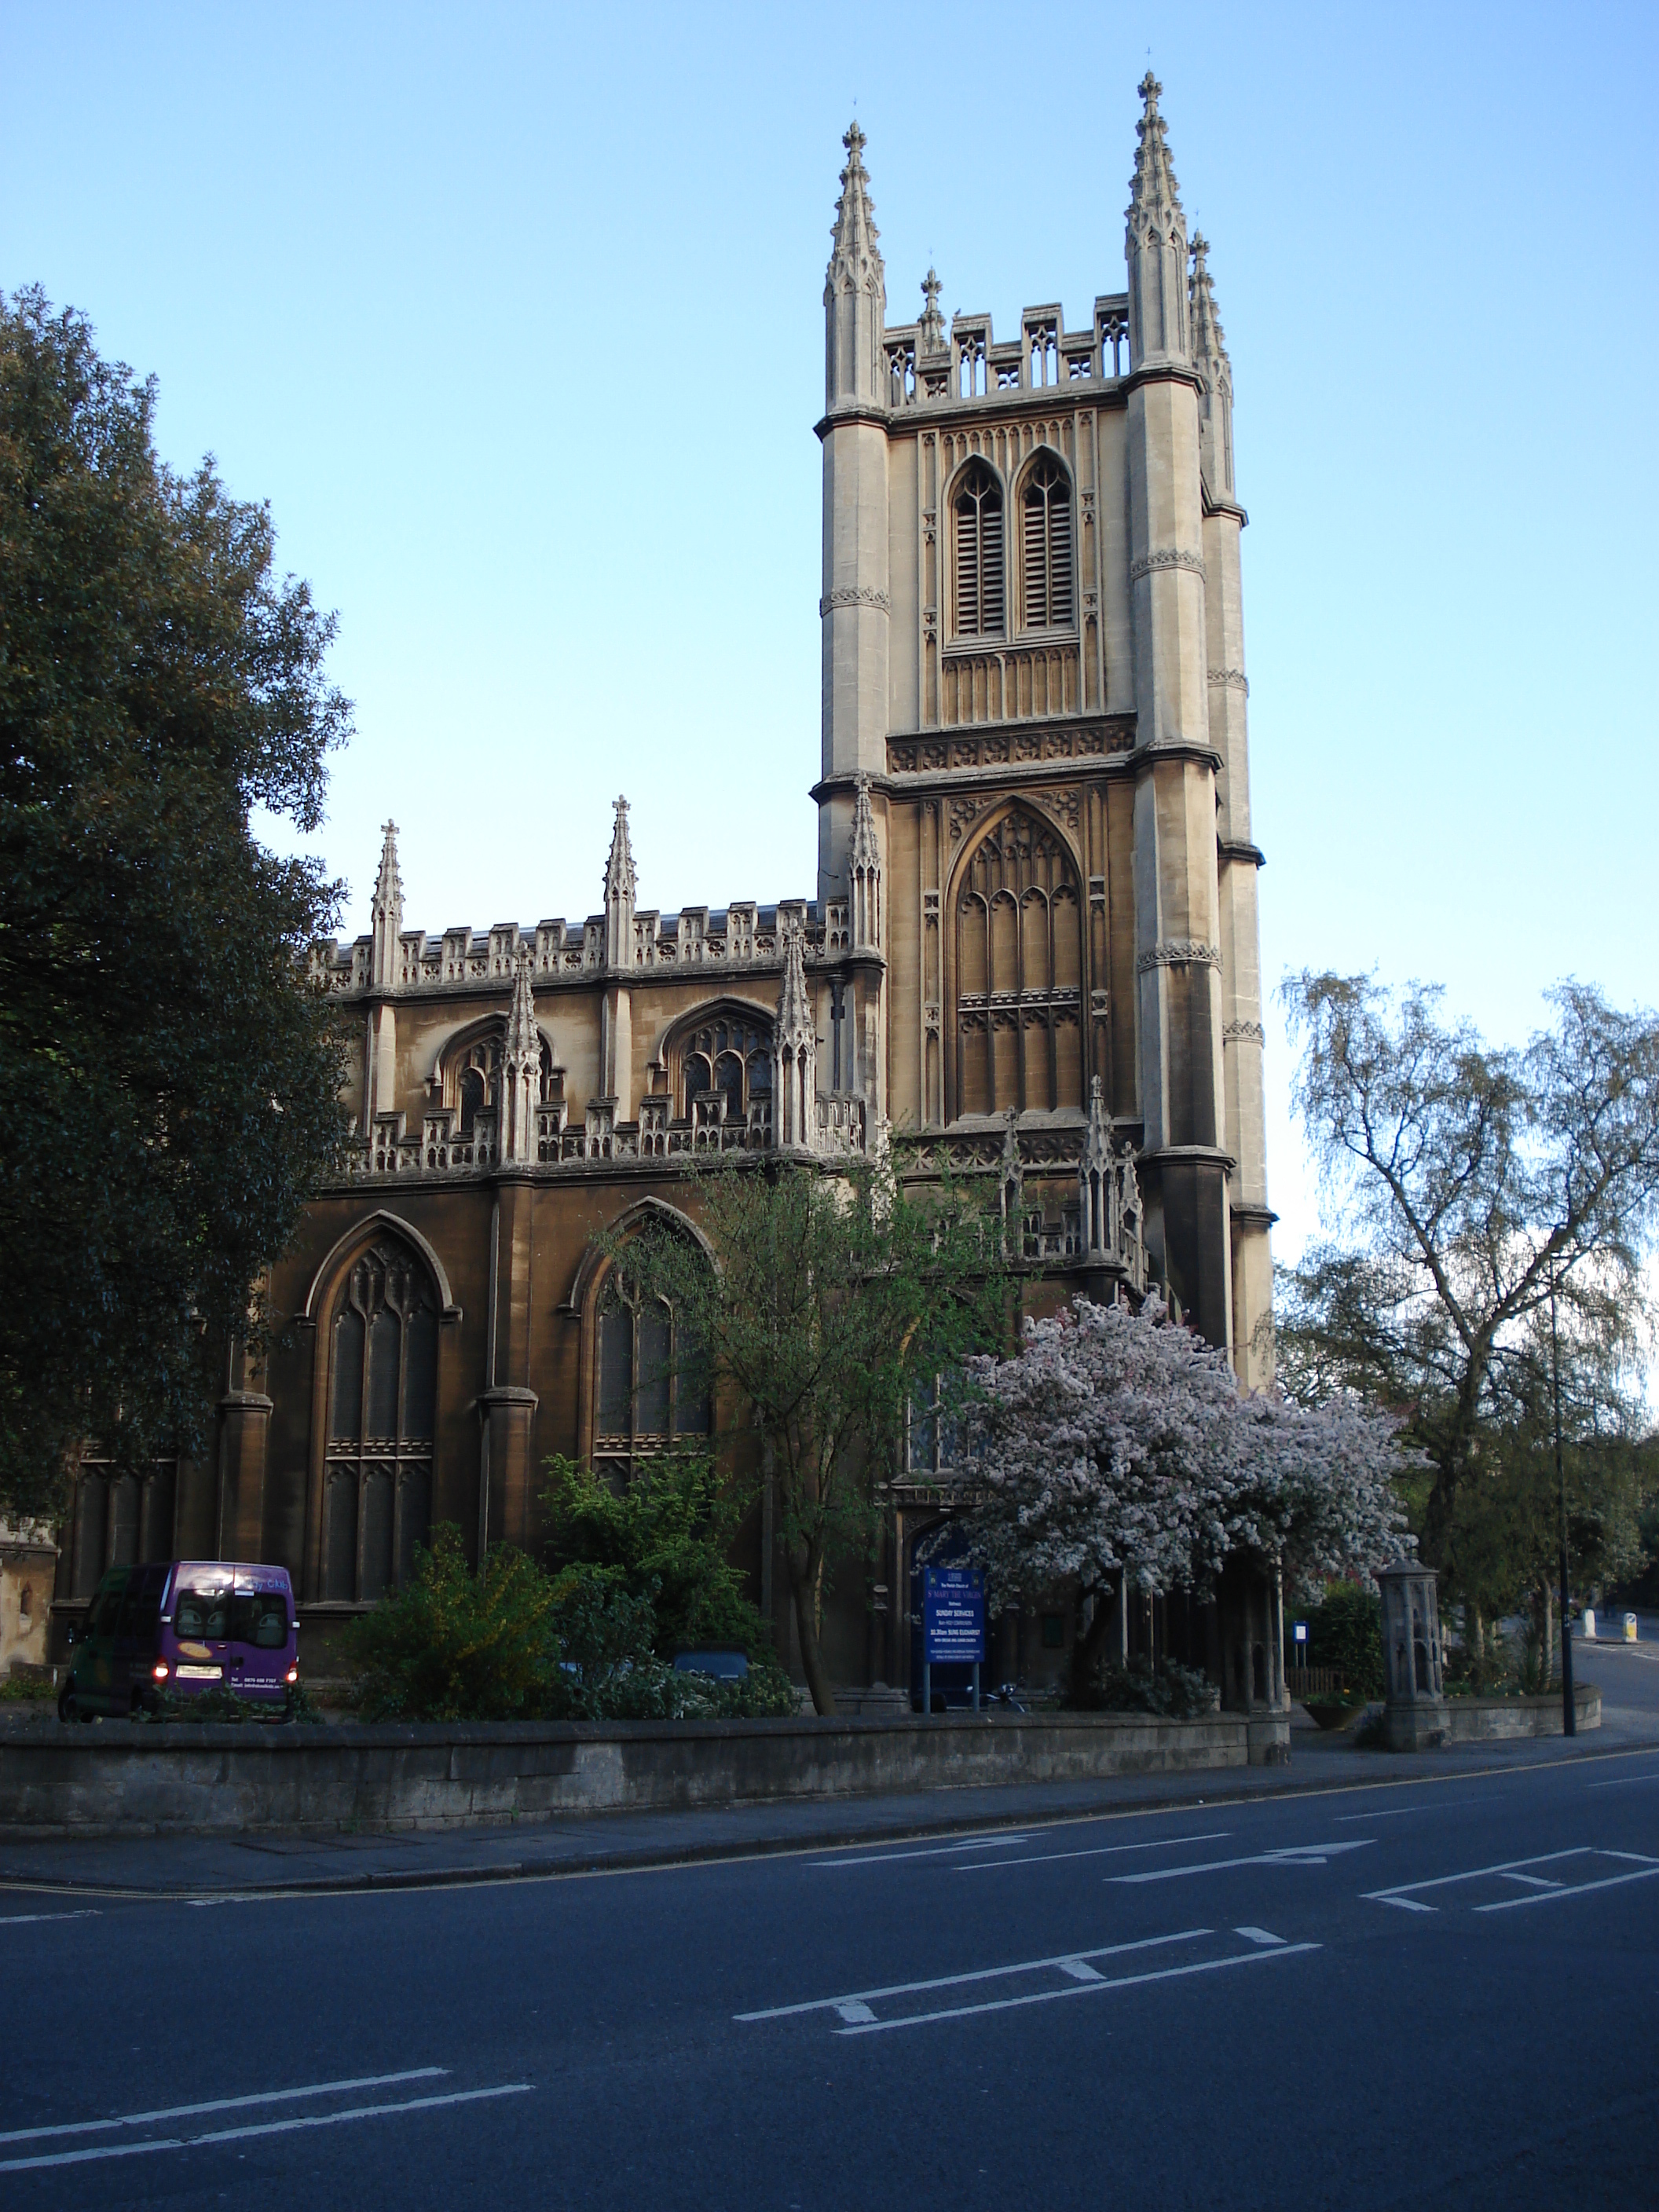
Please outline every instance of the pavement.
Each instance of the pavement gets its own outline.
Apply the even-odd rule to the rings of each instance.
[[[1659,1645],[1578,1646],[1577,1673],[1603,1690],[1603,1726],[1583,1735],[1403,1754],[1355,1747],[1348,1733],[1324,1733],[1298,1711],[1289,1768],[1243,1768],[778,1803],[761,1802],[671,1812],[574,1815],[542,1821],[397,1832],[145,1837],[0,1841],[0,1888],[157,1897],[221,1896],[464,1885],[742,1858],[1053,1822],[1311,1796],[1356,1789],[1385,1790],[1601,1759],[1659,1741]]]

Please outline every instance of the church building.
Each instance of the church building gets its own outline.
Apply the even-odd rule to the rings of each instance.
[[[860,128],[848,130],[823,299],[822,721],[817,882],[774,907],[732,896],[668,915],[644,903],[621,798],[594,913],[428,935],[404,914],[394,827],[386,825],[368,936],[315,949],[314,970],[352,1023],[350,1173],[316,1198],[266,1287],[277,1340],[263,1367],[232,1363],[209,1457],[160,1466],[143,1482],[85,1463],[58,1563],[57,1607],[68,1613],[114,1561],[185,1556],[281,1561],[294,1577],[310,1672],[323,1672],[331,1628],[399,1583],[434,1522],[459,1522],[470,1547],[538,1541],[541,1468],[557,1452],[613,1470],[711,1427],[708,1399],[674,1378],[672,1312],[633,1306],[593,1237],[666,1217],[696,1236],[696,1164],[708,1156],[889,1157],[901,1178],[981,1177],[1019,1209],[1030,1308],[1157,1282],[1249,1382],[1263,1381],[1271,1293],[1256,897],[1261,855],[1251,837],[1231,379],[1203,239],[1188,234],[1152,76],[1146,79],[1121,276],[1073,328],[1056,303],[1030,306],[1002,340],[985,313],[944,317],[931,269],[916,320],[891,323]],[[918,1539],[939,1522],[938,1436],[920,1420],[896,1468],[878,1472],[887,1534],[866,1577],[847,1574],[825,1604],[824,1655],[838,1683],[904,1682],[911,1668],[906,1593]],[[755,1593],[791,1649],[786,1581],[762,1511],[743,1534]]]

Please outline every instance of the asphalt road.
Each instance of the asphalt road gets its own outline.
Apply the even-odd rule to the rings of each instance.
[[[1206,2206],[1647,2205],[1659,2200],[1659,1747],[1309,1795],[610,1875],[224,1903],[0,1893],[5,2033],[0,2072],[0,2203],[10,2212],[87,2206],[775,2208]]]

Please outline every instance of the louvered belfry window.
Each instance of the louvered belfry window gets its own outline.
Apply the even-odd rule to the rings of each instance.
[[[1046,456],[1038,459],[1028,476],[1023,494],[1024,628],[1033,629],[1070,626],[1073,619],[1071,490],[1066,473],[1058,463]]]
[[[963,638],[999,635],[1004,629],[1004,546],[1002,494],[994,477],[981,463],[970,465],[955,498],[956,634]]]

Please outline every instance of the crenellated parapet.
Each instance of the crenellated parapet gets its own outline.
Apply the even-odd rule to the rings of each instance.
[[[1001,405],[1021,394],[1054,394],[1060,388],[1108,384],[1127,374],[1129,330],[1127,293],[1097,297],[1088,326],[1068,331],[1059,302],[1023,308],[1018,337],[998,342],[989,312],[957,313],[946,330],[937,307],[939,281],[931,270],[923,289],[928,302],[922,317],[915,324],[884,328],[885,405],[896,413],[917,409],[933,410],[982,401]]]
[[[332,993],[348,996],[375,990],[444,995],[471,988],[497,995],[515,974],[521,951],[527,958],[537,988],[589,986],[606,975],[605,916],[601,914],[572,924],[561,916],[526,929],[515,923],[496,925],[486,933],[456,927],[433,937],[419,931],[402,933],[388,982],[375,982],[371,936],[348,942],[322,939],[313,947],[308,968],[313,979]],[[632,916],[632,973],[655,970],[781,973],[785,933],[793,925],[802,932],[804,957],[809,966],[836,958],[851,948],[849,902],[836,898],[819,908],[817,901],[734,902],[724,910],[696,906],[677,913],[641,912]]]

